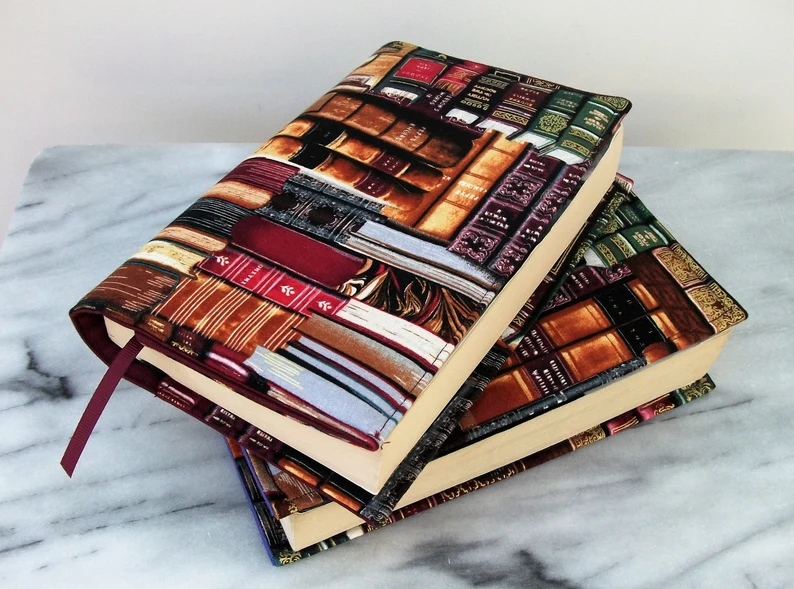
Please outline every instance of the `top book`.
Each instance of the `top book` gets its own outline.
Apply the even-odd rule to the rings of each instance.
[[[622,143],[622,119],[631,106],[627,99],[580,91],[530,76],[453,57],[397,41],[383,47],[241,163],[87,295],[70,312],[82,338],[103,361],[118,364],[115,372],[149,390],[156,390],[164,373],[255,426],[250,436],[274,436],[369,491],[377,492],[466,380],[578,232],[613,182]]]

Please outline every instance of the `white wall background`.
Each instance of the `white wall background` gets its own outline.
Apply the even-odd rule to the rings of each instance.
[[[352,69],[383,42],[398,39],[591,90],[627,96],[635,103],[627,124],[626,144],[755,149],[794,149],[794,2],[790,0],[641,0],[451,1],[409,0],[371,1],[236,0],[219,2],[150,0],[124,2],[101,0],[0,0],[0,211],[0,236],[31,160],[41,148],[57,144],[216,141],[262,141]]]

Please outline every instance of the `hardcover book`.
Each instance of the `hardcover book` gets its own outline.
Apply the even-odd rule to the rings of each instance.
[[[623,98],[579,91],[534,77],[457,58],[401,42],[388,43],[247,158],[75,305],[70,315],[83,340],[110,367],[89,404],[61,463],[69,474],[113,389],[121,376],[189,411],[196,407],[188,389],[214,406],[203,422],[247,427],[239,437],[243,445],[256,449],[279,440],[373,495],[379,492],[456,394],[467,397],[482,389],[506,355],[488,351],[594,211],[614,178],[622,140],[621,122],[631,105]],[[481,360],[483,372],[469,376]]]
[[[368,492],[325,465],[272,437],[250,447],[253,453],[314,488],[319,494],[334,501],[324,506],[324,517],[294,517],[281,522],[296,550],[349,529],[366,519],[372,525],[387,524],[393,511],[541,450],[691,382],[708,369],[721,350],[732,327],[745,319],[747,314],[680,245],[621,179],[610,190],[599,214],[565,257],[570,264],[554,266],[562,283],[545,291],[545,307],[534,322],[536,299],[532,296],[493,349],[508,352],[508,358],[479,398],[461,408],[453,423],[443,423],[444,435],[428,443],[432,450],[402,465],[377,495]],[[228,437],[244,440],[249,424],[194,392],[167,379],[169,394],[159,393],[167,400],[180,399],[192,415],[201,418]]]
[[[238,472],[244,491],[269,557],[274,565],[279,566],[296,562],[379,528],[363,522],[349,529],[299,549],[293,549],[282,525],[283,520],[294,517],[305,517],[312,512],[321,511],[327,500],[314,489],[292,475],[273,466],[242,448],[234,440],[226,439]],[[393,512],[387,523],[393,523],[529,470],[544,463],[600,441],[683,405],[714,390],[714,383],[707,374],[698,380],[545,449],[500,468],[413,503]]]
[[[708,369],[721,350],[732,327],[746,318],[746,313],[681,246],[635,194],[627,193],[602,234],[581,252],[582,263],[572,271],[533,325],[512,323],[500,345],[511,351],[506,363],[459,422],[459,427],[444,441],[434,459],[389,489],[374,498],[318,465],[302,462],[300,456],[276,453],[260,455],[335,500],[306,516],[288,517],[281,523],[294,549],[300,549],[359,525],[364,517],[371,524],[387,524],[392,510],[409,505],[552,445],[695,380]],[[350,505],[367,504],[370,513],[351,513]]]

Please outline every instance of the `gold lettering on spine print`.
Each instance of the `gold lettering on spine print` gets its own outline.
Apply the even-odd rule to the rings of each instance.
[[[578,434],[569,439],[570,443],[575,451],[585,446],[606,438],[606,434],[603,428],[599,425]],[[620,429],[626,429],[624,427]]]

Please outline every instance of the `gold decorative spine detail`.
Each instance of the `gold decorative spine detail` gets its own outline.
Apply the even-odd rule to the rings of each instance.
[[[598,251],[604,258],[609,266],[613,266],[617,264],[618,260],[607,246],[601,243],[595,245],[595,247]]]
[[[694,382],[679,389],[679,393],[682,395],[686,402],[689,402],[703,396],[715,389],[714,383],[707,375]]]
[[[636,254],[636,252],[631,246],[631,245],[622,235],[616,234],[611,237],[610,240],[623,253],[626,258],[629,258]]]
[[[499,470],[498,474],[494,474],[488,478],[483,480],[482,478],[476,479],[462,483],[450,489],[444,491],[440,493],[441,498],[445,501],[451,500],[511,477],[523,471],[514,464]]]
[[[578,127],[572,126],[569,130],[570,135],[580,138],[587,141],[591,143],[597,144],[601,141],[598,137]]]
[[[686,288],[703,281],[708,277],[706,272],[680,244],[676,243],[667,248],[661,248],[653,250],[653,254],[682,287]]]
[[[491,115],[496,118],[516,123],[520,125],[525,126],[529,124],[530,119],[526,116],[520,114],[502,110],[498,110],[500,111],[496,111]]]
[[[691,300],[695,303],[718,333],[723,331],[747,319],[747,314],[729,294],[717,283],[712,282],[707,285],[696,287],[686,291]]]
[[[284,550],[279,553],[278,557],[279,563],[283,565],[293,563],[301,560],[301,554],[298,552],[293,552],[288,550]]]
[[[577,450],[607,437],[606,433],[602,427],[598,425],[568,439],[573,449]]]
[[[616,427],[612,431],[612,435],[620,432],[635,426],[639,424],[639,420],[635,414],[628,420]]]
[[[541,116],[538,121],[538,129],[552,135],[557,135],[567,127],[569,119],[561,114],[548,113]]]
[[[629,102],[627,99],[621,97],[601,95],[593,96],[593,99],[606,104],[613,107],[616,111],[622,111],[628,106]]]
[[[663,398],[655,402],[652,406],[653,412],[653,416],[657,416],[661,414],[671,410],[675,408],[675,403],[670,400],[666,400]]]
[[[567,139],[565,139],[560,143],[560,147],[564,148],[569,149],[581,155],[585,158],[589,158],[592,154],[592,151],[580,144]]]
[[[617,218],[613,215],[612,217],[605,226],[602,233],[605,235],[612,234],[616,232],[620,229],[620,223]]]
[[[198,357],[198,353],[186,346],[180,343],[175,341],[171,341],[170,343],[173,347],[190,356]],[[224,384],[217,380],[216,380],[220,384]]]
[[[559,84],[540,79],[539,78],[529,77],[527,80],[527,84],[534,87],[552,90],[556,90],[560,88]]]

